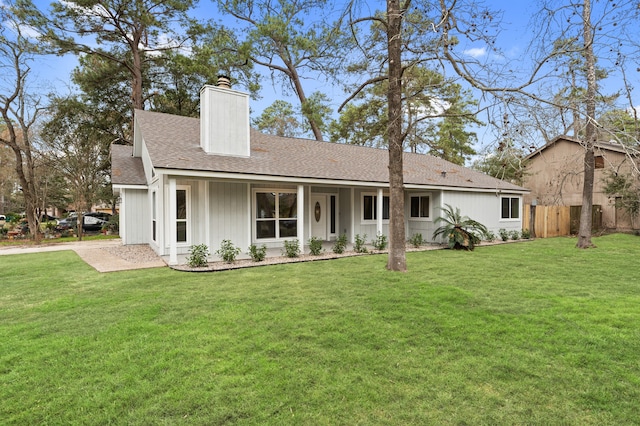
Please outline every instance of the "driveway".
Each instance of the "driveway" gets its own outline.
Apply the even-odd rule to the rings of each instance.
[[[76,252],[80,258],[99,272],[110,272],[159,267],[163,267],[167,265],[148,245],[141,245],[123,246],[120,238],[111,240],[83,241],[47,244],[18,246],[8,246],[0,247],[0,255],[25,254],[69,250]]]

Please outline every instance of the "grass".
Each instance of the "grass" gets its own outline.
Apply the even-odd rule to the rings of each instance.
[[[386,272],[386,256],[378,255],[205,274],[180,273],[165,268],[104,274],[96,273],[71,251],[0,257],[0,419],[9,424],[321,424],[640,424],[640,269],[636,265],[640,250],[640,238],[624,234],[595,238],[598,249],[581,251],[574,248],[575,239],[561,238],[479,248],[472,252],[432,251],[407,254],[408,274]]]

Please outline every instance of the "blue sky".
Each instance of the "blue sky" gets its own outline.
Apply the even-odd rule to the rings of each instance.
[[[531,32],[529,25],[529,19],[537,10],[537,2],[533,2],[514,0],[490,0],[485,2],[491,9],[502,11],[501,24],[502,30],[498,39],[498,44],[505,56],[504,61],[511,60],[523,64]],[[62,96],[72,91],[69,81],[70,74],[77,63],[76,58],[72,55],[67,55],[63,57],[49,56],[38,58],[32,69],[32,77],[37,83],[36,87],[44,93],[54,91]],[[253,117],[259,115],[263,109],[270,105],[277,99],[288,99],[292,104],[297,105],[297,100],[284,97],[280,88],[272,85],[270,79],[266,78],[262,82],[263,87],[261,100],[251,102]],[[336,107],[348,96],[336,88],[324,85],[320,87],[333,101],[333,106]],[[210,18],[215,10],[214,4],[209,0],[202,0],[197,11],[197,17],[204,19]],[[464,47],[466,53],[482,57],[490,54],[482,44],[471,44]],[[494,134],[482,128],[477,130],[480,141],[478,148],[494,142]],[[50,0],[35,0],[36,5],[42,9],[49,9]],[[384,8],[384,1],[374,2],[368,2],[372,8]],[[306,90],[310,93],[317,88],[311,87]],[[481,121],[487,118],[481,115]]]

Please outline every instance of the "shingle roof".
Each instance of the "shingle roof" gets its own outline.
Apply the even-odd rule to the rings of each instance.
[[[135,157],[132,156],[132,146],[118,145],[111,145],[112,167],[112,184],[121,185],[147,185],[141,158]]]
[[[388,183],[388,150],[303,139],[287,138],[264,134],[252,129],[250,134],[251,156],[247,158],[206,154],[199,145],[200,129],[199,119],[139,110],[135,112],[137,121],[154,167],[159,168],[211,172],[222,172],[308,179],[335,180],[380,183]],[[527,191],[523,188],[512,184],[446,161],[431,155],[404,153],[404,184],[498,190]],[[447,177],[441,176],[444,170]]]
[[[609,151],[632,155],[638,155],[637,149],[612,142],[597,141],[594,145],[599,150]],[[584,141],[571,136],[564,135],[560,135],[534,151],[527,156],[526,159],[530,159],[539,154],[548,148],[561,141],[564,141],[578,145],[584,145]]]

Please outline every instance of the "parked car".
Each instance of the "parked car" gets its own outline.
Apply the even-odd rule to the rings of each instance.
[[[82,227],[84,231],[98,231],[102,229],[103,225],[107,223],[111,217],[112,214],[100,212],[89,212],[83,214],[83,225]],[[67,230],[76,227],[77,221],[77,215],[73,214],[66,218],[59,221],[56,230],[61,231]]]

